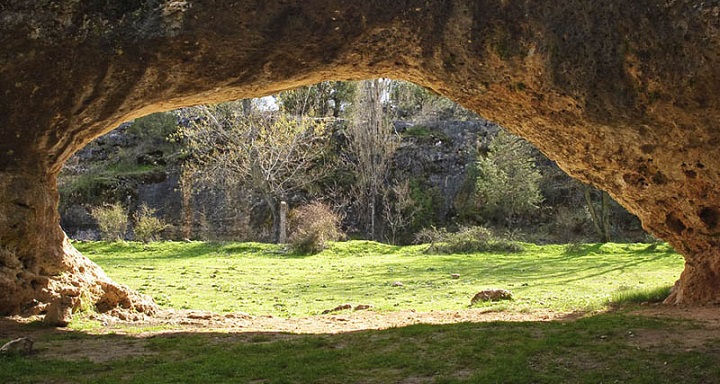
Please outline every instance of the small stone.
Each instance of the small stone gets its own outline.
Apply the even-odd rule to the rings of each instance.
[[[511,300],[512,298],[512,292],[504,289],[488,289],[477,293],[471,300],[471,306],[480,301],[488,301]]]
[[[43,320],[43,323],[50,326],[65,327],[69,324],[72,319],[72,300],[67,297],[63,297],[54,301],[46,307],[46,314]]]
[[[392,284],[393,287],[401,287],[405,285],[401,282],[397,281]]]
[[[365,304],[361,304],[354,307],[354,311],[366,310],[369,309],[374,308],[372,307],[374,306]]]
[[[3,345],[0,349],[0,355],[6,355],[15,354],[23,356],[27,356],[31,354],[34,342],[29,338],[23,337],[11,341]]]
[[[459,274],[451,274],[451,278],[454,279],[459,279],[461,275]]]

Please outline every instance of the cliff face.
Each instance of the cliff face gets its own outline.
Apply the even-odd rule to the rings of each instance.
[[[170,226],[163,232],[166,238],[180,240],[187,236],[195,239],[250,240],[257,241],[272,240],[262,236],[271,218],[263,200],[249,195],[252,191],[242,191],[240,184],[235,191],[223,184],[209,185],[198,183],[191,188],[188,199],[184,202],[180,178],[181,160],[173,157],[179,149],[171,145],[159,143],[149,146],[137,135],[132,123],[126,123],[80,150],[71,158],[60,177],[62,201],[60,207],[62,229],[72,237],[78,239],[99,239],[98,226],[89,213],[89,207],[118,202],[129,210],[131,216],[142,204],[152,208]],[[427,227],[431,224],[444,226],[450,223],[458,194],[466,182],[469,168],[477,159],[477,144],[487,149],[490,140],[500,129],[496,124],[480,119],[468,121],[436,121],[420,123],[395,121],[395,130],[403,138],[388,170],[392,178],[413,180],[418,191],[430,192],[434,198]],[[345,138],[339,138],[342,123],[339,119],[338,129],[328,132],[328,147],[337,152],[330,154],[332,158],[340,158]],[[291,208],[306,203],[310,198],[305,192],[291,197]],[[345,217],[348,228],[361,228],[356,218]],[[183,213],[186,208],[190,218],[190,223],[183,223],[188,218]],[[422,130],[421,135],[412,135],[411,130]]]
[[[152,112],[192,104],[263,95],[325,79],[354,79],[383,76],[409,80],[432,88],[531,141],[572,175],[601,187],[642,219],[645,228],[668,241],[686,257],[687,265],[668,303],[711,302],[720,299],[720,204],[717,146],[720,141],[720,2],[716,1],[612,0],[608,1],[484,0],[339,2],[327,0],[217,2],[148,0],[112,2],[19,0],[0,5],[0,201],[0,240],[3,264],[0,274],[0,313],[18,312],[36,298],[43,303],[58,296],[62,285],[97,286],[92,296],[98,299],[108,288],[77,278],[78,258],[66,249],[58,222],[55,176],[72,153],[121,122]]]

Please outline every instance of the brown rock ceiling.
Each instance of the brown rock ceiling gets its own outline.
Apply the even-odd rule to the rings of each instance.
[[[54,1],[12,0],[0,2],[0,301],[0,313],[34,312],[61,296],[97,302],[102,310],[119,305],[152,312],[152,303],[109,280],[100,269],[72,248],[58,224],[56,175],[69,155],[124,121],[149,113],[194,104],[263,95],[328,79],[357,79],[383,76],[413,81],[443,94],[533,142],[572,175],[606,190],[641,219],[646,229],[671,243],[688,261],[668,303],[705,303],[720,300],[720,196],[718,192],[720,128],[720,1],[658,0],[550,0],[340,1],[318,0],[192,1],[129,0],[123,1]]]

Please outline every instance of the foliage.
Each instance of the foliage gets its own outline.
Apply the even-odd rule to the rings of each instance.
[[[443,197],[437,187],[429,185],[417,179],[411,179],[409,183],[410,189],[410,197],[414,203],[413,207],[415,211],[410,229],[411,233],[419,231],[426,227],[438,224],[436,209],[444,204]]]
[[[118,241],[124,239],[127,228],[127,213],[125,208],[118,203],[97,207],[91,208],[91,215],[96,220],[100,230],[102,238],[107,241]]]
[[[410,183],[407,179],[396,183],[385,190],[383,198],[383,213],[385,221],[390,231],[389,243],[393,244],[397,244],[398,236],[412,225],[415,220],[415,215],[418,211],[418,207],[412,198],[411,194]]]
[[[184,164],[184,174],[192,176],[195,182],[202,182],[212,185],[224,185],[228,188],[244,187],[258,194],[272,213],[274,237],[276,241],[279,231],[279,204],[292,194],[312,187],[328,170],[322,165],[325,148],[325,125],[314,119],[302,117],[294,117],[284,114],[258,113],[247,115],[231,105],[223,104],[215,107],[200,106],[192,111],[202,117],[191,127],[181,130],[180,135],[188,149],[191,160]]]
[[[146,140],[164,141],[176,131],[178,126],[177,117],[174,113],[168,112],[159,112],[136,119],[132,125],[128,128],[128,133],[132,134],[141,139]]]
[[[469,224],[477,224],[483,221],[480,212],[480,208],[477,203],[476,188],[477,180],[478,176],[477,161],[473,161],[466,165],[466,176],[453,200],[453,208],[457,215],[455,219],[458,223]],[[478,157],[476,153],[473,153],[474,157]]]
[[[446,228],[439,228],[439,229],[434,226],[430,226],[422,229],[416,232],[414,240],[415,244],[428,244],[432,247],[437,243],[442,242],[448,236],[448,232]]]
[[[444,229],[438,230],[432,228],[421,231],[416,237],[416,242],[421,243],[430,242],[430,246],[425,252],[450,254],[463,253],[490,252],[522,252],[524,249],[522,245],[516,242],[498,238],[489,229],[482,227],[462,227],[456,232],[449,232]]]
[[[405,81],[393,81],[389,82],[389,102],[395,110],[395,114],[400,118],[409,118],[421,121],[432,121],[452,119],[463,119],[477,117],[474,113],[465,109],[458,104],[424,87]]]
[[[510,224],[519,216],[529,214],[536,210],[542,199],[539,188],[539,182],[541,175],[536,167],[531,145],[524,140],[501,130],[491,144],[488,155],[479,159],[477,163],[477,169],[476,194],[481,213],[492,221]]]
[[[169,226],[161,219],[156,216],[156,210],[148,207],[147,205],[143,204],[140,208],[134,215],[134,219],[135,223],[134,228],[135,238],[145,243],[158,240],[160,233]]]
[[[304,254],[314,254],[320,252],[326,248],[328,241],[335,241],[340,239],[342,235],[340,228],[340,219],[338,215],[333,212],[331,208],[319,201],[316,201],[293,210],[290,215],[290,220],[291,234],[289,240],[292,249],[295,253]]]
[[[420,138],[424,138],[432,136],[433,132],[431,129],[424,125],[415,125],[408,128],[402,133],[404,137]]]
[[[352,82],[336,81],[326,81],[313,85],[305,86],[279,93],[276,98],[283,112],[298,116],[328,117],[327,116],[339,117],[346,108],[353,100],[356,87],[356,83]]]
[[[498,230],[509,229],[535,234],[537,241],[563,242],[593,239],[593,223],[598,223],[622,240],[641,241],[643,234],[639,221],[605,196],[593,190],[590,199],[583,198],[584,187],[564,174],[554,163],[509,134],[500,133],[488,149],[495,127],[478,128],[475,150],[468,134],[462,143],[454,129],[435,129],[439,124],[422,122],[440,117],[463,118],[460,107],[424,88],[408,83],[384,79],[370,82],[326,82],[279,94],[275,105],[262,107],[260,99],[251,99],[146,116],[135,120],[66,164],[59,181],[62,205],[67,224],[85,228],[87,220],[77,206],[119,201],[126,203],[127,196],[135,196],[139,185],[167,179],[171,183],[180,172],[183,203],[182,223],[177,223],[185,237],[199,236],[198,228],[207,228],[208,238],[270,240],[276,235],[279,200],[285,200],[293,205],[322,196],[345,215],[346,230],[360,236],[404,243],[417,231],[430,225],[484,225]],[[419,163],[425,156],[414,157],[408,153],[441,140],[443,145],[432,151],[457,157],[459,169],[465,169],[468,176],[458,192],[455,178],[446,178],[444,187],[434,172],[447,172],[447,162]],[[411,174],[409,198],[412,202],[412,221],[408,226],[394,206],[400,200],[392,190],[404,174]],[[260,148],[274,148],[270,139],[281,138],[280,142],[292,142],[292,138],[312,138],[293,152],[269,151]],[[414,124],[398,124],[396,133],[389,119],[408,116]],[[264,153],[271,159],[285,159],[289,161],[260,163]],[[400,156],[394,153],[401,137],[406,139]],[[538,173],[543,173],[538,193],[534,185]],[[310,155],[298,161],[295,156],[302,151]],[[227,203],[201,206],[211,200]],[[165,139],[169,133],[176,139],[172,144]],[[76,158],[93,158],[91,165]],[[364,127],[367,131],[356,134],[355,129]],[[228,160],[239,153],[239,162]],[[244,165],[249,172],[238,172]],[[180,132],[173,134],[180,122]]]
[[[394,132],[382,105],[382,98],[387,91],[388,81],[383,78],[361,82],[358,86],[355,103],[353,107],[353,123],[347,128],[347,164],[354,172],[356,176],[356,183],[353,193],[359,207],[358,211],[364,213],[363,218],[367,226],[367,234],[369,238],[375,239],[377,235],[376,224],[378,213],[379,200],[384,195],[387,177],[392,158],[399,144],[399,137]]]

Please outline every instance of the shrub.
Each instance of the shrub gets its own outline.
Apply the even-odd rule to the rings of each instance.
[[[96,220],[100,230],[102,239],[108,241],[118,241],[124,239],[127,227],[127,215],[124,207],[118,203],[113,204],[100,207],[95,207],[91,209],[91,216]]]
[[[151,139],[160,141],[164,141],[177,130],[178,120],[177,116],[170,112],[160,112],[144,116],[134,120],[133,124],[128,129],[128,133],[136,136],[142,139]]]
[[[145,243],[157,240],[159,235],[168,225],[161,219],[155,216],[156,210],[148,207],[147,205],[143,204],[138,211],[134,215],[135,224],[134,228],[135,238]]]
[[[327,241],[332,241],[339,240],[342,236],[340,229],[340,218],[327,205],[317,201],[295,209],[290,214],[290,220],[291,234],[289,238],[289,243],[292,250],[297,253],[302,254],[312,254],[317,253],[325,249]]]
[[[416,235],[416,242],[426,242],[428,239],[431,243],[426,252],[441,253],[463,253],[486,252],[522,252],[523,248],[521,244],[511,241],[497,238],[490,230],[484,227],[462,227],[456,232],[448,232],[444,229],[438,230],[434,228],[427,230],[423,230]]]
[[[539,183],[542,176],[536,167],[532,146],[527,142],[504,131],[500,131],[490,145],[489,151],[486,157],[482,157],[477,161],[476,198],[482,214],[485,218],[498,223],[512,224],[514,220],[524,215],[528,215],[537,209],[542,200]]]
[[[433,245],[437,242],[442,242],[447,237],[448,233],[445,228],[438,229],[433,226],[429,228],[424,228],[415,234],[415,244],[428,244]]]

